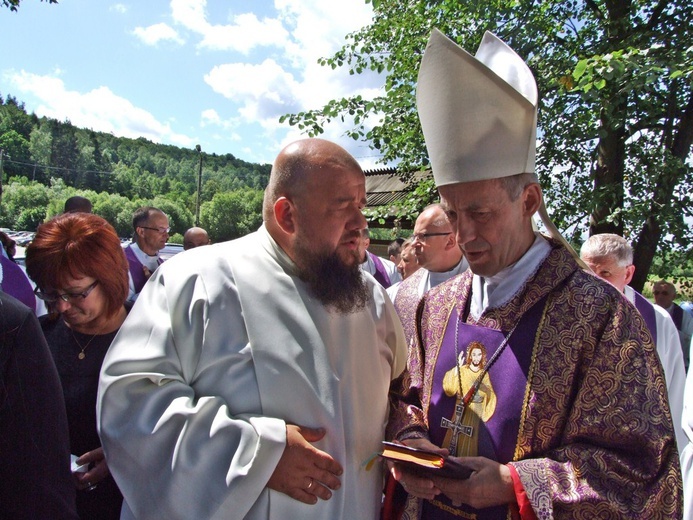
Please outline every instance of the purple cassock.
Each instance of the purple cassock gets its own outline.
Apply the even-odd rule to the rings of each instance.
[[[148,279],[144,272],[143,265],[139,260],[132,249],[131,245],[125,248],[125,255],[128,262],[130,273],[132,277],[135,290],[135,293],[140,293]],[[159,258],[158,262],[159,266],[163,261]]]
[[[634,304],[643,317],[648,328],[656,344],[657,335],[656,316],[656,312],[652,304],[643,296],[638,292],[634,290]]]
[[[374,277],[384,288],[389,288],[392,284],[388,274],[380,258],[370,252],[366,251],[369,256],[373,262],[375,268],[375,272]]]
[[[0,264],[2,267],[2,280],[0,283],[0,289],[7,294],[9,294],[23,303],[33,311],[35,312],[36,308],[36,301],[31,284],[24,272],[18,265],[0,254]]]
[[[552,251],[521,289],[501,307],[486,309],[478,319],[468,314],[473,275],[469,271],[428,291],[417,313],[417,325],[405,373],[391,386],[392,407],[386,439],[428,438],[436,445],[449,447],[453,432],[457,432],[457,455],[481,456],[514,467],[534,512],[540,520],[555,518],[681,518],[682,494],[680,468],[662,368],[644,317],[613,286],[584,271],[564,247],[549,239]],[[428,502],[409,495],[404,504],[404,518],[430,520],[469,518],[480,520],[508,519],[509,506],[474,509],[465,505],[455,506],[442,494]],[[460,419],[456,409],[462,395],[468,397],[469,384],[479,380],[479,389]],[[472,365],[482,366],[473,350],[483,351],[489,371],[469,375]],[[492,356],[507,337],[507,344],[495,361]]]

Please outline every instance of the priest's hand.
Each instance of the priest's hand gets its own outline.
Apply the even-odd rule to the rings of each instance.
[[[283,454],[267,484],[268,488],[284,493],[295,499],[307,504],[316,504],[318,499],[327,500],[331,498],[332,494],[331,490],[337,490],[342,485],[339,477],[343,471],[342,466],[328,454],[315,448],[311,443],[318,441],[324,437],[326,431],[322,428],[316,429],[286,424],[286,444]]]
[[[88,464],[90,469],[86,472],[82,472],[72,473],[76,483],[77,489],[82,490],[86,489],[90,490],[94,488],[109,475],[109,471],[107,463],[105,459],[103,448],[99,447],[80,456],[76,463],[80,465]]]
[[[386,461],[392,475],[409,494],[421,498],[431,500],[441,492],[430,478],[420,476],[410,471],[404,466],[395,462]],[[401,443],[411,447],[435,452],[444,456],[448,456],[448,450],[437,446],[433,444],[427,439],[422,438],[420,439],[407,439]]]
[[[498,463],[484,457],[454,457],[475,470],[467,480],[463,480],[435,477],[431,478],[436,487],[452,500],[453,505],[458,506],[462,504],[466,504],[478,509],[516,502],[511,474],[507,466]]]

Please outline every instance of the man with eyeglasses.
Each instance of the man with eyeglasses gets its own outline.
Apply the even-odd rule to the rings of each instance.
[[[655,302],[669,313],[678,331],[684,358],[686,370],[688,370],[689,364],[691,339],[693,335],[693,317],[674,302],[677,295],[676,288],[672,283],[661,280],[654,283],[653,292]]]
[[[457,243],[450,224],[441,204],[433,204],[426,207],[419,215],[416,220],[412,237],[412,246],[416,260],[421,268],[407,278],[390,294],[402,323],[409,342],[414,331],[416,309],[421,298],[428,290],[465,271],[468,265]]]
[[[156,269],[163,261],[159,256],[159,251],[165,247],[170,231],[168,218],[164,212],[157,208],[149,206],[138,208],[133,215],[133,241],[124,249],[129,266],[129,288],[128,301],[135,301],[146,282]]]

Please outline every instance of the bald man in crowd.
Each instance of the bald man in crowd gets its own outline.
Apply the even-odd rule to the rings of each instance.
[[[416,220],[412,237],[412,246],[417,263],[421,267],[399,284],[397,290],[390,293],[403,326],[409,342],[414,331],[414,318],[420,299],[428,290],[465,271],[468,265],[458,244],[447,216],[441,204],[432,204],[425,208],[419,215]]]
[[[184,250],[187,250],[206,245],[209,245],[211,242],[208,234],[206,230],[200,227],[192,227],[187,230],[184,235],[183,240],[183,244]]]
[[[332,520],[377,519],[382,495],[382,472],[379,464],[368,472],[362,463],[381,447],[388,410],[388,385],[405,369],[406,349],[402,327],[384,288],[372,277],[361,274],[359,252],[360,232],[367,224],[362,212],[366,202],[365,175],[355,159],[338,145],[321,139],[305,139],[286,146],[275,160],[265,194],[262,227],[242,238],[178,254],[156,270],[114,341],[103,363],[98,409],[100,433],[110,468],[125,498],[124,518],[152,519],[167,518],[203,519],[214,518]]]

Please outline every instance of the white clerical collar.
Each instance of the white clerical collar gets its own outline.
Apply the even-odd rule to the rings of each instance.
[[[459,263],[450,270],[442,272],[436,272],[430,271],[424,268],[425,272],[418,287],[419,295],[425,294],[428,290],[441,284],[451,278],[466,271],[468,264],[463,256]]]
[[[535,233],[535,239],[532,245],[528,250],[518,261],[491,277],[481,277],[474,274],[472,284],[472,299],[470,309],[471,316],[478,319],[484,311],[490,308],[498,308],[505,304],[518,293],[525,283],[538,269],[550,252],[551,247],[547,240],[538,233]]]
[[[465,271],[467,267],[464,257],[463,257],[458,264],[457,264],[451,269],[447,271],[441,272],[437,272],[429,271],[430,283],[431,287],[434,287],[447,280]]]
[[[138,259],[142,264],[152,269],[152,267],[156,268],[159,258],[158,251],[156,255],[149,255],[143,251],[135,241],[132,241],[131,248]]]

